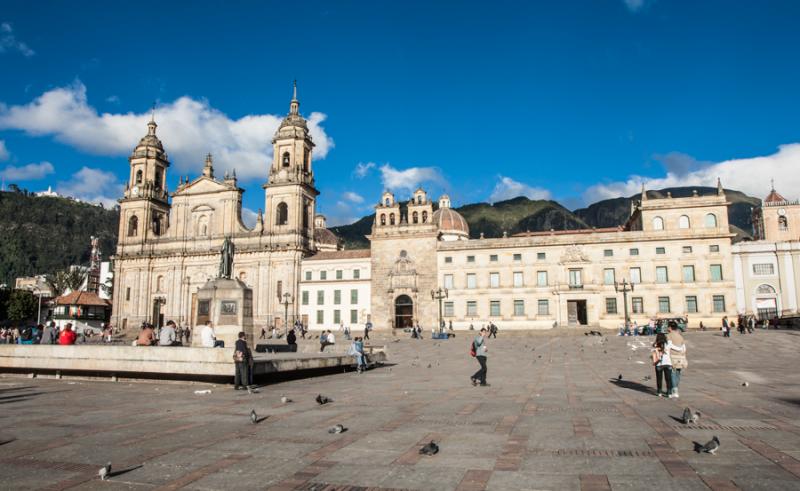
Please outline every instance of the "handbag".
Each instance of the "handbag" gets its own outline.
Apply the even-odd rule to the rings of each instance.
[[[233,358],[234,362],[244,362],[244,353],[239,350],[235,350],[233,354]]]
[[[670,357],[671,355],[672,364],[673,368],[678,369],[684,369],[688,367],[688,361],[685,352],[678,352],[671,349]]]

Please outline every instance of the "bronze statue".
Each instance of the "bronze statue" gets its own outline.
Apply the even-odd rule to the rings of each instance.
[[[221,278],[230,279],[232,275],[232,270],[234,250],[234,246],[229,237],[226,237],[222,245],[221,252],[221,256],[218,276]]]

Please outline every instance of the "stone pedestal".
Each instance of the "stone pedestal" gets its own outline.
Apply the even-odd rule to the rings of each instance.
[[[197,292],[197,312],[195,322],[197,335],[193,336],[193,346],[200,346],[201,340],[200,332],[207,321],[211,320],[218,340],[224,341],[226,348],[232,348],[240,331],[245,331],[248,343],[252,348],[254,340],[253,307],[253,294],[251,289],[238,279],[217,278],[209,281]]]

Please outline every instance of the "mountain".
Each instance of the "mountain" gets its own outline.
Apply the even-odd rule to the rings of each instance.
[[[105,259],[115,252],[119,217],[118,211],[59,197],[38,197],[21,191],[17,192],[0,192],[0,278],[0,282],[13,287],[16,277],[50,273],[78,264],[88,265],[90,250],[90,236],[97,236],[100,240],[100,247]]]

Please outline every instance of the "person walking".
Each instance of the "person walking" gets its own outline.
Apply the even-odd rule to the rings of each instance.
[[[366,325],[365,323],[364,335],[364,339],[370,340],[369,333],[373,327],[371,321],[367,321]]]
[[[667,347],[668,342],[666,334],[658,333],[653,344],[652,359],[656,372],[657,397],[670,397],[672,390],[672,365],[669,351]],[[666,391],[662,391],[662,376],[666,386]]]
[[[245,332],[239,332],[237,341],[235,343],[234,353],[235,371],[234,390],[240,390],[247,389],[250,385],[250,369],[252,358],[252,354],[247,344]]]
[[[489,322],[489,338],[490,338],[494,337],[496,340],[498,329],[498,328],[493,322]]]
[[[730,337],[730,327],[729,325],[727,316],[723,316],[722,320],[722,324],[723,336],[726,337]]]
[[[266,339],[266,330],[265,326],[262,326],[261,329],[261,331],[259,339]]]
[[[672,388],[670,397],[679,398],[679,394],[678,390],[681,379],[682,370],[688,366],[686,351],[685,341],[677,324],[671,322],[670,327],[670,332],[667,337],[667,344],[666,348],[669,352],[672,365],[671,379],[672,383]]]
[[[487,332],[486,328],[481,328],[479,335],[474,338],[472,345],[471,353],[476,358],[480,365],[480,369],[469,378],[474,386],[480,384],[480,386],[489,386],[486,380],[488,370],[487,365],[487,358],[488,348],[486,345],[486,336]]]

